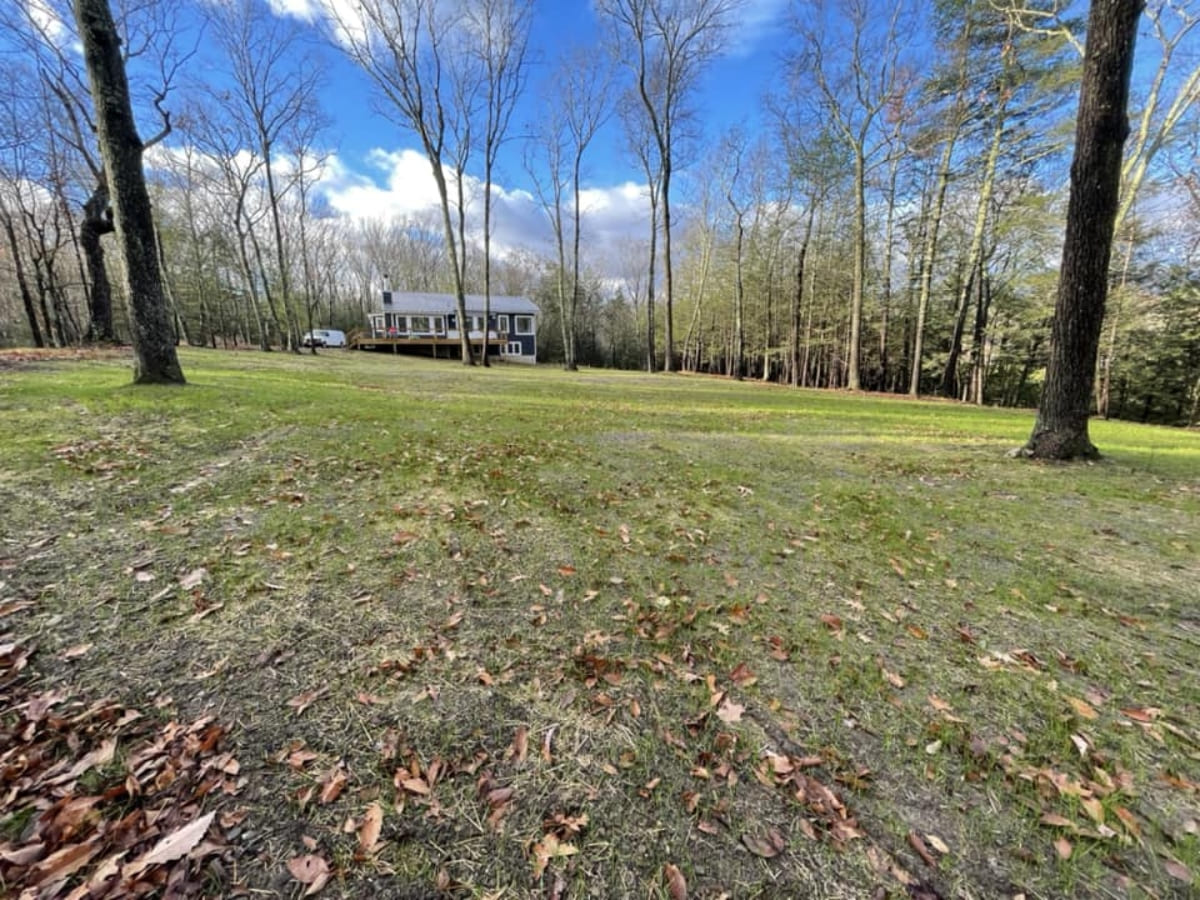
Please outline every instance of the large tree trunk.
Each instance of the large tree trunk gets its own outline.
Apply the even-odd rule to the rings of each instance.
[[[1126,114],[1135,41],[1143,0],[1093,0],[1090,10],[1062,264],[1051,335],[1050,357],[1037,418],[1031,437],[1021,452],[1029,457],[1053,459],[1095,458],[1100,455],[1088,435],[1088,417],[1107,291],[1113,231],[1119,196],[1123,146],[1130,129]]]
[[[136,130],[118,36],[107,0],[75,0],[75,13],[96,111],[96,126],[112,201],[118,242],[124,258],[126,287],[131,309],[135,383],[184,383],[184,377],[177,358],[172,329],[165,304],[153,225],[152,210],[142,167],[143,146]]]

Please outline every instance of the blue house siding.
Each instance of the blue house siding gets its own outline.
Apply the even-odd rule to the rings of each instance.
[[[412,347],[414,339],[435,343],[456,340],[460,329],[456,298],[449,294],[411,293],[384,291],[382,308],[369,316],[372,334],[375,338],[406,338],[402,343]],[[526,297],[497,295],[491,298],[486,329],[469,327],[482,318],[485,299],[482,295],[468,295],[464,298],[469,322],[467,330],[476,335],[471,342],[486,344],[489,355],[524,362],[535,362],[537,353],[536,338],[538,307]],[[425,324],[444,323],[444,331],[434,326],[426,333]],[[419,325],[413,326],[413,317],[417,317]]]

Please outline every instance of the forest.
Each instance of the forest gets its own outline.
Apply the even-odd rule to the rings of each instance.
[[[311,327],[361,328],[383,289],[528,295],[540,305],[538,350],[546,363],[695,372],[783,384],[953,398],[978,405],[1036,406],[1045,368],[1062,243],[1086,8],[1061,0],[799,1],[775,5],[781,37],[771,82],[744,123],[713,128],[704,100],[713,67],[735,55],[748,0],[594,0],[590,43],[547,44],[535,0],[365,0],[361,3],[191,0],[175,4],[123,0],[113,4],[145,158],[167,303],[177,342],[208,347],[297,350]],[[0,346],[67,346],[129,340],[130,326],[106,182],[71,4],[62,0],[19,0],[0,13]],[[1197,13],[1192,3],[1150,0],[1139,29],[1106,311],[1093,405],[1100,416],[1175,425],[1200,422],[1200,214]],[[432,176],[437,199],[418,213],[353,217],[331,203],[327,185],[339,174],[336,119],[325,89],[333,66],[354,66],[370,99],[381,145],[416,147]],[[638,172],[636,229],[601,228],[594,202],[599,162],[613,155]],[[524,245],[494,239],[498,202],[520,194],[537,213],[539,232]]]

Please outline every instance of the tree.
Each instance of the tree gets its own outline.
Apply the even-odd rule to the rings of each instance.
[[[671,179],[678,160],[680,127],[687,114],[687,101],[707,63],[719,53],[733,14],[740,6],[740,0],[598,0],[597,9],[612,24],[620,48],[617,55],[633,70],[636,95],[657,149],[659,185],[651,189],[661,200],[665,305],[665,336],[664,369],[674,370],[672,235],[671,230]]]
[[[398,124],[416,134],[431,168],[440,201],[444,239],[453,274],[462,360],[465,365],[474,365],[465,301],[464,271],[460,261],[465,251],[454,229],[448,183],[444,166],[446,158],[465,153],[465,148],[450,146],[452,131],[448,124],[449,101],[469,95],[461,79],[463,59],[456,59],[450,47],[458,21],[446,8],[451,5],[437,0],[361,0],[353,8],[329,7],[335,22],[335,39],[349,57],[362,68],[381,92]]]
[[[484,224],[483,231],[484,253],[484,331],[486,336],[490,314],[491,278],[492,183],[499,150],[506,137],[512,114],[524,86],[526,74],[525,64],[532,5],[531,0],[476,0],[467,13],[476,53],[484,73],[485,115],[483,146],[484,180]],[[485,366],[489,365],[486,342],[482,360]]]
[[[1088,434],[1088,420],[1107,291],[1113,232],[1119,202],[1123,147],[1129,132],[1127,109],[1136,35],[1143,0],[1092,0],[1088,25],[1062,262],[1051,333],[1050,356],[1037,417],[1030,439],[1021,451],[1023,455],[1045,459],[1097,458],[1099,454]]]
[[[610,73],[596,54],[580,49],[563,55],[544,99],[547,109],[534,136],[538,158],[531,154],[527,159],[527,167],[534,181],[536,192],[550,222],[554,235],[557,264],[556,292],[563,349],[563,362],[565,370],[574,371],[577,367],[577,309],[581,294],[582,183],[583,159],[590,144],[611,111],[606,97]],[[565,196],[570,190],[570,261],[567,254],[568,234],[564,218]]]
[[[97,133],[113,205],[115,230],[123,260],[125,285],[131,308],[135,383],[184,383],[184,376],[178,361],[164,294],[151,206],[142,164],[143,144],[136,129],[119,39],[107,0],[76,0],[75,13],[83,48],[87,73],[95,106]]]
[[[316,98],[320,68],[310,53],[305,53],[299,28],[274,15],[265,13],[255,0],[241,0],[228,6],[216,18],[216,38],[231,68],[233,92],[213,89],[222,109],[243,124],[243,133],[250,137],[262,163],[277,271],[278,294],[285,325],[284,344],[289,349],[299,351],[300,325],[292,300],[291,263],[282,221],[281,206],[289,184],[280,182],[278,152],[281,144],[295,143],[299,136],[318,130],[321,121]]]
[[[804,51],[792,60],[793,76],[808,74],[814,79],[833,130],[839,134],[853,162],[855,206],[852,285],[847,379],[846,386],[851,390],[861,389],[861,335],[867,259],[867,202],[866,189],[869,170],[877,163],[880,151],[887,148],[887,134],[879,132],[879,119],[906,91],[905,79],[910,76],[901,59],[901,38],[909,24],[906,3],[892,3],[889,16],[874,8],[870,0],[843,0],[838,20],[826,19],[820,0],[809,5],[818,24],[797,23],[804,42]]]

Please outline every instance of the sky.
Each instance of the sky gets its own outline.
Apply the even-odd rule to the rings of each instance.
[[[438,197],[429,166],[414,135],[381,114],[378,94],[366,76],[334,47],[322,50],[325,72],[322,94],[325,112],[332,118],[327,140],[333,153],[322,189],[330,208],[349,218],[375,218],[437,210]],[[551,249],[551,232],[524,166],[522,136],[537,118],[546,80],[560,52],[574,45],[597,44],[602,30],[589,0],[535,0],[531,30],[529,81],[510,128],[513,137],[503,149],[494,179],[495,246],[499,251],[528,250],[547,256]],[[783,47],[781,34],[788,15],[789,0],[745,0],[729,39],[729,50],[711,63],[696,91],[694,105],[702,114],[704,136],[711,139],[733,124],[756,127],[761,95],[773,82]],[[644,177],[628,152],[621,124],[614,116],[592,145],[585,161],[585,228],[592,255],[611,268],[634,241],[643,240],[649,223]],[[318,33],[321,22],[320,0],[268,0],[276,14],[298,20]],[[476,166],[470,170],[472,194],[482,195],[482,171]]]

